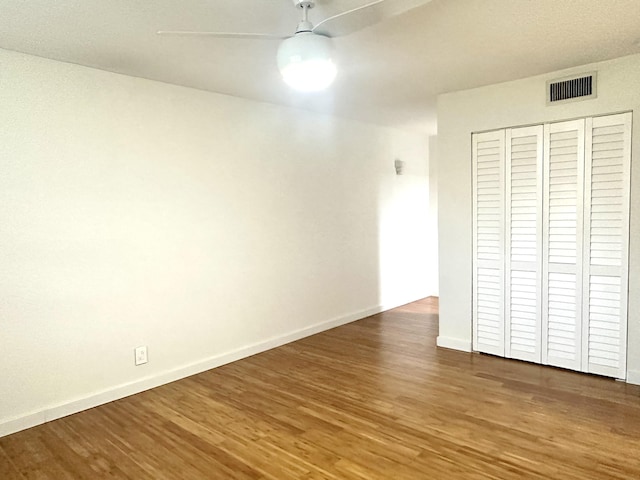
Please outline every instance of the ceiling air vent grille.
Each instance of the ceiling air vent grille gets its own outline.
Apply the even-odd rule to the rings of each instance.
[[[596,97],[596,72],[547,82],[547,104],[553,104],[567,101],[584,100]]]

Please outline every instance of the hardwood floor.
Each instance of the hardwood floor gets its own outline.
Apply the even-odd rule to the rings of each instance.
[[[640,388],[603,378],[509,360],[436,348],[437,300],[429,298],[165,386],[0,439],[0,479],[255,479],[264,480],[373,479],[640,479]]]

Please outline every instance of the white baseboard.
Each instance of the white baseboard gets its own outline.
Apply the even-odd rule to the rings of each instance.
[[[202,360],[128,383],[119,385],[84,397],[53,406],[15,418],[0,421],[0,437],[4,436],[88,409],[135,394],[193,375],[260,353],[309,336],[376,314],[391,308],[386,306],[378,306],[319,323],[276,337]]]
[[[468,352],[472,352],[472,345],[470,341],[449,337],[438,336],[436,342],[437,346],[439,347],[461,351]]]
[[[631,384],[640,385],[640,371],[638,370],[628,370],[627,373],[627,377],[626,382]]]
[[[46,422],[45,417],[45,411],[34,412],[20,417],[7,420],[3,420],[0,424],[0,437],[4,436],[23,430],[42,424]]]

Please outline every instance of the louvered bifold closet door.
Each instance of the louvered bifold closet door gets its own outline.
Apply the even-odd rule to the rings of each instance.
[[[504,157],[505,135],[504,131],[474,134],[472,138],[473,148],[473,347],[476,351],[504,356]]]
[[[506,239],[505,274],[505,357],[541,363],[541,281],[543,184],[542,180],[543,170],[543,126],[506,129],[506,147],[505,170],[506,185],[505,220]]]
[[[544,186],[543,239],[543,288],[542,321],[542,363],[571,369],[580,370],[582,361],[582,270],[583,252],[582,247],[584,163],[584,138],[585,120],[578,120],[545,125]]]
[[[631,113],[587,119],[586,132],[585,198],[584,253],[584,302],[583,369],[588,372],[621,378],[626,378],[628,263],[630,181],[631,137]]]

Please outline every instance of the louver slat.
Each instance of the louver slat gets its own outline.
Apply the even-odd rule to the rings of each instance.
[[[490,132],[473,135],[473,166],[474,170],[473,183],[474,275],[473,284],[474,307],[473,316],[474,333],[473,338],[474,349],[481,352],[504,356],[504,196],[504,132]]]
[[[583,305],[585,319],[583,343],[583,369],[589,372],[621,378],[626,377],[626,340],[628,264],[631,114],[621,114],[587,120],[587,145],[585,202],[586,208],[584,235],[585,250],[584,255],[584,284],[587,289]]]
[[[620,339],[621,315],[620,308],[621,298],[620,285],[621,277],[602,277],[593,275],[590,277],[589,308],[590,316],[589,321],[588,362],[591,370],[599,370],[603,367],[619,369],[619,364],[621,359]],[[603,292],[602,286],[611,286],[613,280],[617,292]]]
[[[561,367],[580,370],[582,361],[582,324],[581,320],[582,302],[582,206],[584,171],[584,120],[545,125],[545,139],[544,176],[547,180],[544,186],[543,268],[542,337],[542,362]]]
[[[541,361],[541,310],[541,275],[540,268],[542,229],[542,150],[543,130],[542,126],[507,129],[506,134],[505,176],[506,184],[505,220],[506,242],[505,299],[506,303],[505,320],[505,353],[507,357],[536,362]]]

